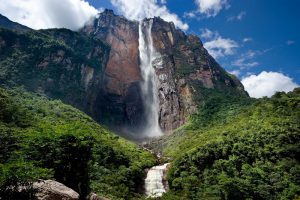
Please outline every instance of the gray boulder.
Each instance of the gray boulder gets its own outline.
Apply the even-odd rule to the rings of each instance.
[[[70,188],[69,188],[61,183],[58,182],[53,180],[41,180],[37,182],[34,182],[33,185],[33,189],[34,189],[38,192],[34,195],[36,196],[38,200],[79,200],[79,194]]]

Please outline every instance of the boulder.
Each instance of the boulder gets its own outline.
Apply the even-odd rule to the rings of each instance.
[[[58,182],[53,180],[41,180],[37,182],[34,182],[33,185],[33,190],[34,188],[37,192],[35,195],[38,200],[78,200],[79,198],[79,194],[70,188],[69,188],[61,183]]]

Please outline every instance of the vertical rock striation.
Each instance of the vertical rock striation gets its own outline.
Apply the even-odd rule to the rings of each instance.
[[[160,129],[165,133],[170,132],[185,123],[190,115],[197,111],[197,106],[202,103],[205,95],[218,91],[247,96],[241,83],[233,76],[229,74],[210,56],[197,36],[187,35],[182,31],[176,28],[173,23],[167,22],[158,17],[151,19],[144,19],[142,24],[136,21],[131,21],[121,16],[115,15],[112,10],[105,10],[89,23],[84,26],[78,33],[66,29],[32,30],[20,31],[20,25],[14,23],[0,15],[0,26],[8,28],[0,28],[0,67],[3,73],[0,74],[0,84],[12,86],[24,85],[27,90],[43,93],[52,98],[60,99],[82,110],[91,116],[97,121],[107,125],[120,134],[130,136],[135,139],[146,136],[142,134],[148,131],[149,136],[159,135]]]
[[[242,84],[236,79],[232,77],[223,69],[217,63],[209,54],[198,37],[193,35],[187,35],[180,30],[175,28],[174,23],[167,22],[156,16],[153,20],[152,34],[154,47],[161,55],[157,60],[156,72],[159,78],[160,115],[160,122],[162,129],[166,132],[171,131],[185,123],[188,117],[197,110],[197,104],[194,100],[194,95],[201,95],[201,91],[197,88],[223,89],[225,90],[232,89],[245,94]]]
[[[100,39],[110,45],[111,49],[107,65],[105,69],[104,80],[102,87],[102,98],[98,100],[98,105],[96,109],[99,110],[99,116],[95,116],[97,120],[103,122],[116,128],[120,131],[129,134],[132,132],[136,132],[143,128],[139,126],[143,123],[143,110],[140,86],[140,82],[142,79],[139,64],[139,26],[137,22],[130,21],[121,16],[115,15],[112,10],[105,10],[104,12],[99,14],[97,18],[86,25],[80,32],[87,34],[92,37]]]
[[[243,95],[247,95],[243,88],[242,84],[234,77],[230,75],[223,69],[219,65],[209,54],[198,37],[194,35],[187,35],[182,31],[176,28],[174,23],[165,21],[158,17],[151,19],[146,19],[143,21],[152,21],[151,36],[153,46],[157,53],[153,58],[152,65],[155,71],[157,79],[156,82],[157,91],[151,91],[158,94],[158,115],[160,127],[164,133],[170,132],[186,122],[189,116],[197,111],[197,105],[200,102],[195,102],[195,97],[202,94],[201,88],[211,89],[228,90],[232,90]],[[110,119],[110,123],[116,125],[118,120],[120,126],[131,127],[136,127],[130,130],[136,134],[140,134],[150,109],[143,107],[141,102],[145,102],[145,91],[140,90],[138,86],[145,78],[139,66],[144,66],[143,61],[139,62],[139,58],[141,51],[138,44],[145,41],[139,39],[139,22],[134,21],[130,21],[121,16],[117,16],[110,10],[106,10],[93,21],[84,27],[81,32],[105,41],[111,46],[111,50],[109,60],[105,70],[105,81],[102,101],[106,107],[101,109],[102,113],[111,112],[117,120]],[[155,116],[152,120],[156,120]]]

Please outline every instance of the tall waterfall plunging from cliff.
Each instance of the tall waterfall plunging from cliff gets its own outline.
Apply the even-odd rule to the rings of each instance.
[[[158,56],[159,58],[159,53],[155,51],[152,38],[151,31],[153,22],[152,18],[151,20],[146,19],[139,22],[139,45],[140,67],[141,73],[143,80],[141,84],[142,95],[143,103],[145,114],[145,127],[143,131],[143,136],[148,137],[156,137],[162,135],[162,132],[159,123],[159,103],[157,85],[157,79],[154,67],[153,66],[153,62]]]

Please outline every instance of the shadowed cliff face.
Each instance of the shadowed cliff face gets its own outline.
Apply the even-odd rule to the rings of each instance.
[[[119,131],[135,132],[143,127],[139,126],[142,125],[144,120],[143,115],[143,110],[140,85],[141,75],[139,65],[139,45],[138,41],[139,35],[138,28],[138,23],[130,21],[120,16],[116,16],[111,10],[107,10],[102,13],[92,22],[87,25],[80,31],[90,36],[101,39],[110,45],[111,49],[107,65],[105,69],[103,91],[103,97],[99,103],[104,106],[99,107],[101,113],[106,113],[111,116],[107,117],[99,116],[100,120],[101,121],[114,127]]]
[[[209,54],[198,37],[193,35],[187,35],[180,30],[176,29],[173,23],[166,22],[158,17],[153,20],[152,34],[155,48],[161,54],[161,58],[157,60],[156,71],[158,75],[160,83],[159,89],[160,99],[160,123],[163,130],[168,132],[176,128],[185,123],[188,117],[197,110],[197,106],[193,99],[194,99],[194,95],[201,96],[201,89],[196,88],[225,89],[233,89],[245,95],[246,94],[241,83],[235,78],[226,73],[219,65]]]
[[[97,101],[101,96],[100,90],[103,81],[102,74],[107,62],[109,47],[99,40],[88,38],[77,33],[66,29],[53,29],[37,31],[32,30],[25,33],[16,32],[6,29],[0,28],[0,85],[7,87],[14,87],[22,85],[28,90],[44,94],[51,98],[59,99],[80,109],[91,115],[95,114],[93,109],[97,105]]]
[[[173,23],[166,22],[160,18],[154,18],[152,30],[153,47],[161,55],[155,59],[152,64],[155,69],[156,75],[158,79],[157,88],[159,99],[159,123],[163,131],[167,133],[185,123],[188,117],[197,110],[197,106],[194,100],[194,94],[199,95],[200,91],[198,86],[205,88],[228,89],[232,89],[245,94],[243,87],[239,81],[225,72],[208,53],[204,48],[202,43],[198,37],[193,35],[187,35],[180,30],[176,29]],[[131,131],[135,132],[143,127],[145,113],[141,101],[142,101],[140,87],[142,79],[140,70],[139,53],[138,49],[139,43],[138,26],[139,22],[134,21],[130,21],[120,16],[115,15],[111,10],[104,10],[95,20],[84,27],[81,31],[82,32],[105,41],[111,46],[111,50],[108,63],[105,70],[105,95],[106,107],[102,112],[113,111],[119,118],[107,123],[117,124],[134,127]]]
[[[52,98],[60,99],[82,110],[99,122],[107,125],[120,134],[136,139],[142,139],[145,126],[149,121],[149,114],[145,101],[146,96],[142,89],[145,78],[141,70],[143,65],[140,54],[141,48],[139,40],[139,21],[130,21],[121,16],[117,16],[110,10],[106,10],[77,33],[66,29],[54,29],[37,31],[31,30],[23,32],[14,32],[0,28],[0,84],[11,86],[24,85],[28,90],[43,93]],[[153,119],[158,119],[161,130],[165,133],[170,132],[186,122],[188,117],[197,111],[197,105],[203,103],[204,89],[228,91],[241,95],[247,95],[239,81],[220,67],[204,48],[199,38],[192,35],[187,35],[180,30],[176,29],[173,23],[166,22],[159,18],[145,19],[146,24],[151,21],[152,26],[147,32],[146,45],[151,41],[150,47],[145,46],[145,50],[152,48],[155,53],[148,65],[152,65],[154,73],[155,87],[153,92],[158,98],[156,109],[158,113]],[[10,23],[5,23],[4,27],[11,28]],[[141,32],[145,36],[146,29]]]

